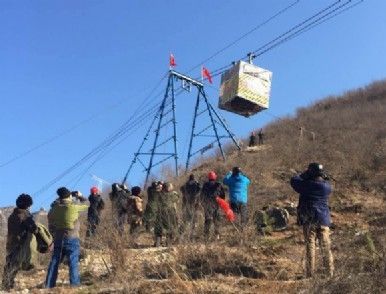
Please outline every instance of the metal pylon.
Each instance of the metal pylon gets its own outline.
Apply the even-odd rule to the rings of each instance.
[[[174,77],[170,72],[164,97],[155,117],[153,119],[138,150],[134,155],[134,157],[126,173],[122,183],[125,183],[134,165],[137,161],[142,165],[146,172],[145,186],[146,186],[153,168],[161,164],[169,159],[174,158],[175,166],[175,175],[178,176],[178,156],[177,145],[176,122],[175,94],[174,87]],[[171,123],[173,126],[173,132],[171,136],[163,141],[159,142],[161,130],[168,127]],[[146,142],[151,135],[152,130],[154,131],[155,135],[152,147],[149,151],[143,151]],[[173,146],[171,151],[159,152],[161,146],[166,146],[171,141],[173,141]],[[144,156],[150,156],[149,161],[147,165],[140,159]],[[153,128],[157,121],[157,128]]]
[[[145,187],[147,185],[152,169],[170,159],[174,157],[175,175],[178,176],[178,161],[176,117],[175,91],[174,84],[175,80],[182,80],[183,88],[189,91],[194,86],[197,90],[197,96],[193,119],[193,124],[190,139],[189,149],[186,164],[186,170],[188,170],[191,158],[198,153],[202,153],[211,148],[212,148],[216,142],[225,161],[225,155],[221,141],[224,138],[230,138],[239,150],[241,150],[233,135],[220,116],[209,102],[205,92],[203,83],[170,69],[168,81],[164,97],[156,115],[153,119],[151,124],[146,133],[144,138],[129,167],[122,182],[126,181],[135,163],[138,161],[142,166],[146,172]],[[216,139],[208,145],[206,145],[196,151],[192,151],[194,139],[198,137],[211,137]],[[206,113],[209,115],[210,124],[202,130],[196,132],[198,117]],[[161,130],[170,124],[173,125],[173,132],[172,136],[159,143],[160,134]],[[143,151],[146,142],[151,135],[153,129],[155,135],[152,148],[146,152]],[[159,152],[159,147],[163,146],[173,140],[172,152]],[[151,156],[147,165],[141,158],[144,156]],[[220,135],[220,129],[225,130],[226,135]],[[206,134],[210,129],[214,130],[212,134]],[[154,161],[157,156],[158,161]],[[200,110],[201,105],[204,109]]]
[[[224,122],[224,120],[209,102],[206,94],[203,85],[198,87],[198,94],[196,100],[195,108],[193,117],[193,121],[188,154],[186,162],[186,172],[189,168],[190,162],[192,157],[199,153],[203,154],[205,152],[213,147],[217,143],[219,149],[221,153],[223,160],[226,160],[226,156],[221,141],[221,139],[227,138],[231,139],[235,146],[240,150],[241,150],[239,145],[235,139],[233,134],[228,127]],[[215,138],[210,143],[195,151],[192,151],[193,147],[193,140],[198,137],[202,137]],[[196,132],[197,122],[198,117],[207,113],[210,119],[210,124]],[[220,129],[224,130],[226,134],[220,135]],[[207,134],[210,129],[214,130],[212,134]]]

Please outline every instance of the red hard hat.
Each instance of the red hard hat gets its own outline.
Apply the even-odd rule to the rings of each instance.
[[[208,179],[211,180],[216,180],[217,178],[217,176],[215,172],[214,171],[210,171],[208,174]]]
[[[90,193],[93,194],[97,194],[99,191],[97,187],[93,187],[90,189]]]

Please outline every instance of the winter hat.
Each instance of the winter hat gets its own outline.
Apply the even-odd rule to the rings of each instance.
[[[233,167],[232,172],[232,174],[236,175],[240,174],[241,170],[239,167]]]
[[[57,190],[57,195],[58,195],[60,199],[64,199],[70,197],[71,195],[71,191],[69,190],[65,187],[62,187]]]
[[[26,194],[22,193],[24,194],[19,195],[16,201],[16,204],[17,208],[22,209],[26,209],[32,206],[33,202],[32,197],[30,195]]]
[[[311,162],[308,167],[308,171],[312,177],[317,177],[323,175],[323,165],[315,162]]]
[[[210,171],[208,174],[208,179],[210,180],[214,180],[214,182],[217,178],[217,176],[215,172],[214,171]]]
[[[93,187],[90,189],[90,193],[93,194],[98,194],[99,191],[97,187]]]

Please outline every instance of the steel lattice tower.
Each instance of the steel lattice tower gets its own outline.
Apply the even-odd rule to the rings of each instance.
[[[197,89],[197,95],[193,117],[193,121],[189,144],[189,150],[185,166],[187,171],[189,167],[192,157],[199,153],[203,153],[207,150],[212,148],[216,143],[224,160],[226,159],[221,139],[227,138],[231,139],[235,146],[240,150],[240,148],[232,133],[224,122],[224,120],[213,107],[209,102],[205,92],[203,83],[170,69],[166,90],[161,104],[136,153],[134,153],[134,157],[126,173],[122,182],[126,181],[135,163],[139,162],[146,171],[145,187],[147,185],[152,169],[170,159],[174,158],[175,171],[175,175],[179,176],[178,163],[178,159],[176,117],[175,88],[175,81],[178,80],[182,81],[183,88],[190,90],[193,87]],[[202,147],[197,150],[193,150],[194,139],[200,137],[215,138],[210,143]],[[172,136],[159,143],[160,133],[162,129],[169,126],[172,123]],[[151,150],[143,151],[145,143],[149,139],[152,129],[155,134]],[[198,121],[203,121],[204,114],[209,115],[209,124],[202,129],[196,130]],[[159,152],[160,147],[165,145],[173,140],[173,145],[168,152]],[[147,165],[141,158],[146,156],[150,157]],[[220,129],[226,132],[225,136],[219,134]],[[214,132],[211,134],[206,133],[210,130]]]

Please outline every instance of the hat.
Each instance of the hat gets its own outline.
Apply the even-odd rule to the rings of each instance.
[[[233,167],[232,172],[232,173],[236,175],[240,173],[241,171],[242,170],[238,167]]]
[[[69,190],[65,187],[62,187],[57,190],[57,193],[60,199],[64,199],[70,197],[71,195],[71,191]]]
[[[97,187],[93,187],[90,189],[90,193],[93,194],[97,194],[99,191]]]
[[[214,171],[210,171],[208,174],[208,179],[210,180],[214,180],[214,182],[217,178],[217,176],[215,172]]]
[[[309,172],[311,176],[316,177],[321,176],[323,173],[323,165],[315,162],[311,163],[310,163],[308,167],[308,172]]]

